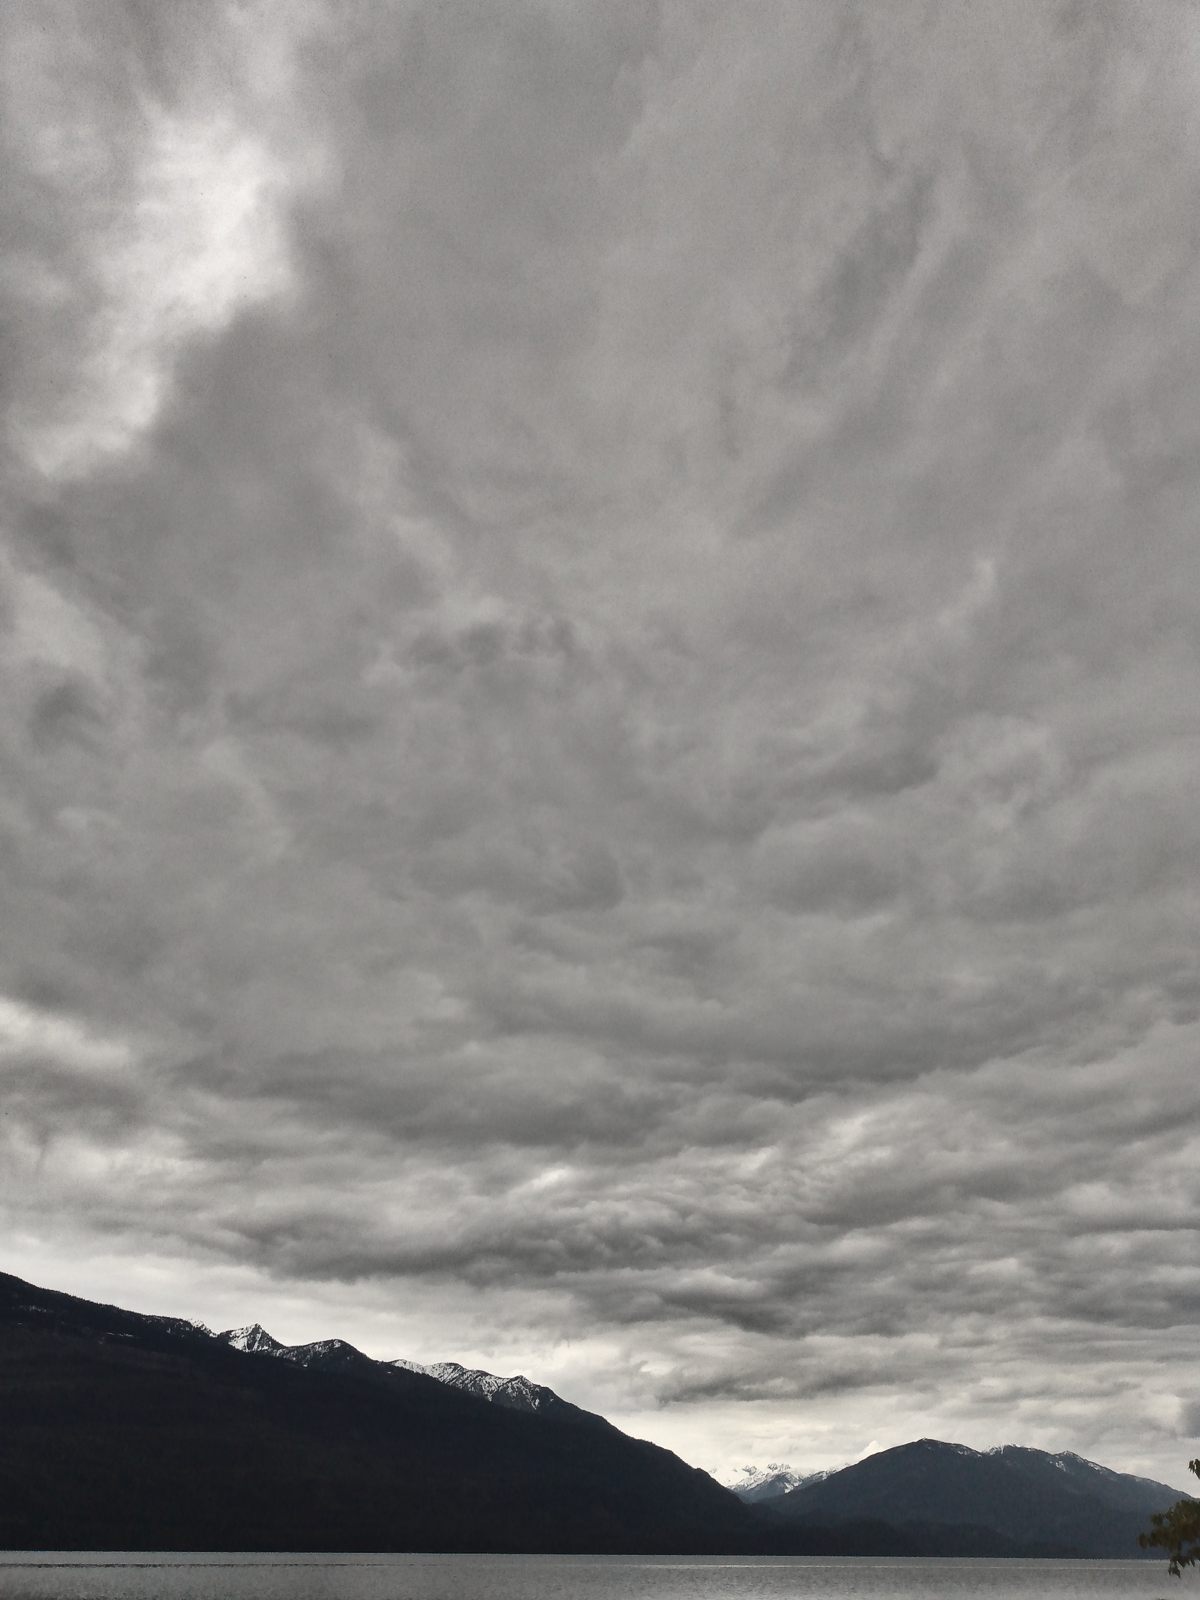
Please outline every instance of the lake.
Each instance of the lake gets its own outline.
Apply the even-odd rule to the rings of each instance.
[[[910,1600],[931,1595],[940,1600],[1067,1600],[1094,1596],[1114,1600],[1151,1600],[1155,1595],[1187,1600],[1200,1594],[1200,1587],[1189,1574],[1180,1582],[1169,1578],[1165,1562],[1053,1561],[887,1558],[689,1558],[417,1555],[213,1555],[0,1552],[0,1600],[784,1600]]]

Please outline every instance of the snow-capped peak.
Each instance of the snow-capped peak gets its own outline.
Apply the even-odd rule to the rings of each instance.
[[[482,1370],[466,1368],[460,1362],[448,1361],[426,1365],[403,1357],[374,1363],[381,1368],[424,1375],[481,1399],[513,1409],[536,1412],[550,1411],[560,1414],[584,1415],[549,1389],[521,1375],[504,1378]],[[242,1352],[268,1355],[303,1366],[342,1367],[369,1361],[355,1347],[340,1339],[321,1340],[302,1345],[286,1346],[275,1340],[260,1324],[227,1330],[216,1337]]]
[[[517,1409],[538,1411],[549,1400],[557,1399],[553,1392],[521,1375],[503,1378],[480,1369],[468,1369],[456,1361],[434,1363],[424,1369],[428,1375],[451,1387],[457,1388],[481,1398]]]
[[[725,1476],[720,1481],[741,1499],[748,1503],[777,1498],[804,1484],[815,1482],[827,1476],[827,1472],[804,1473],[795,1471],[789,1464],[777,1462],[761,1467],[745,1465],[731,1476]]]
[[[283,1348],[260,1324],[256,1323],[244,1327],[226,1330],[217,1335],[220,1340],[234,1348],[249,1353],[273,1353]]]
[[[246,1327],[227,1330],[215,1336],[232,1347],[247,1353],[266,1355],[302,1366],[342,1366],[366,1359],[351,1345],[340,1339],[320,1340],[301,1345],[286,1346],[272,1336],[258,1323]]]
[[[767,1463],[764,1468],[746,1464],[730,1477],[725,1477],[722,1481],[726,1486],[750,1489],[785,1477],[798,1480],[800,1475],[795,1474],[788,1463]]]

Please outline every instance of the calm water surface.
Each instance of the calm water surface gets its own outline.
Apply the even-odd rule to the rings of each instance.
[[[929,1560],[890,1558],[757,1558],[515,1557],[415,1555],[163,1555],[0,1553],[0,1600],[784,1600],[911,1600],[928,1595],[946,1600],[1069,1600],[1092,1595],[1111,1600],[1200,1600],[1200,1585],[1190,1576],[1172,1581],[1162,1562]]]

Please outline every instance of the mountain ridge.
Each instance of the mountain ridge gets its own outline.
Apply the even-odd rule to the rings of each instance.
[[[196,1325],[89,1302],[0,1275],[0,1548],[51,1549],[441,1550],[452,1551],[686,1553],[760,1550],[762,1533],[734,1496],[670,1452],[615,1430],[494,1405],[421,1373],[387,1367],[338,1339],[296,1347],[300,1359],[276,1359],[239,1349]]]
[[[807,1482],[828,1474],[822,1473],[805,1474],[796,1472],[786,1463],[768,1463],[763,1469],[750,1465],[743,1466],[737,1474],[718,1479],[744,1503],[752,1505],[778,1498]]]
[[[1027,1446],[1005,1445],[982,1451],[951,1442],[925,1438],[881,1451],[815,1481],[806,1482],[763,1506],[773,1517],[797,1527],[809,1521],[824,1526],[861,1517],[867,1512],[894,1526],[907,1526],[929,1518],[930,1506],[936,1507],[937,1521],[946,1527],[987,1526],[1004,1537],[1061,1546],[1084,1545],[1090,1555],[1120,1557],[1138,1554],[1137,1536],[1148,1526],[1150,1516],[1184,1497],[1172,1486],[1118,1472],[1068,1451],[1056,1455]]]
[[[365,1371],[364,1362],[384,1370],[399,1371],[425,1376],[484,1401],[510,1409],[611,1428],[606,1419],[565,1400],[553,1390],[522,1375],[502,1377],[452,1361],[424,1365],[403,1357],[378,1361],[341,1339],[320,1340],[289,1346],[276,1339],[259,1323],[227,1330],[214,1335],[218,1340],[243,1353],[268,1356],[309,1368],[329,1369],[356,1366]]]
[[[1009,1444],[986,1451],[928,1438],[897,1446],[832,1472],[798,1475],[776,1462],[766,1474],[800,1479],[787,1493],[749,1504],[670,1452],[636,1439],[525,1378],[505,1379],[454,1363],[379,1362],[338,1338],[285,1347],[257,1323],[214,1334],[204,1324],[86,1301],[0,1274],[0,1548],[460,1550],[534,1552],[1021,1556],[1134,1555],[1150,1515],[1185,1498],[1179,1490],[1062,1453]]]

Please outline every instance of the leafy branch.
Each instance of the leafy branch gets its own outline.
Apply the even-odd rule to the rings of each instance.
[[[1179,1578],[1183,1568],[1194,1565],[1200,1558],[1200,1499],[1183,1498],[1167,1511],[1153,1514],[1151,1518],[1151,1530],[1138,1536],[1142,1548],[1163,1548],[1169,1555],[1169,1572]],[[1189,1470],[1200,1478],[1200,1458],[1189,1461]]]

